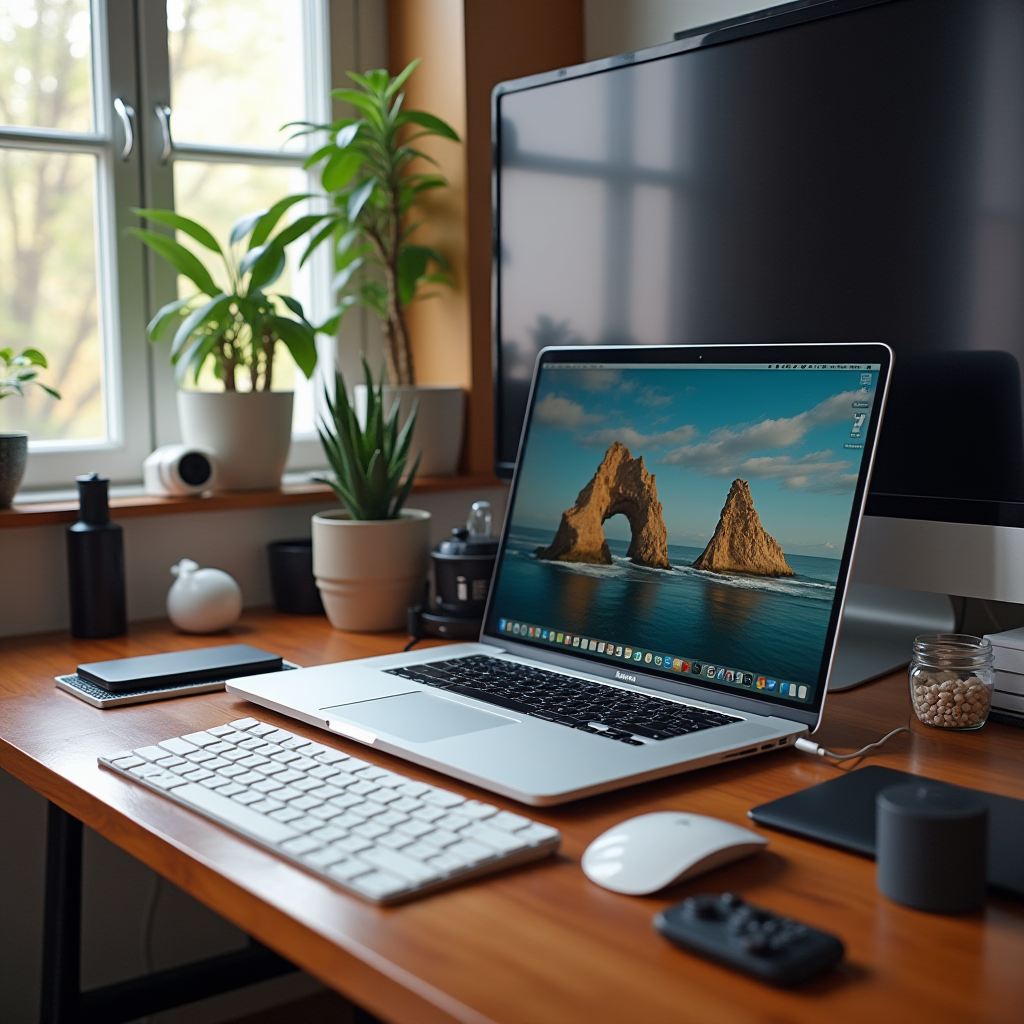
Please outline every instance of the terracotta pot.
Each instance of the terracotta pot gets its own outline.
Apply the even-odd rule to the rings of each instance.
[[[290,447],[293,399],[292,392],[209,392],[180,390],[176,393],[183,443],[213,452],[217,460],[216,491],[246,491],[275,489],[279,487]]]
[[[464,423],[465,393],[461,387],[448,385],[384,386],[383,390],[385,414],[389,413],[396,399],[401,399],[400,425],[404,425],[414,402],[418,402],[418,410],[408,464],[410,469],[418,452],[423,451],[418,473],[422,476],[450,476],[456,473],[461,455]],[[353,397],[356,414],[364,427],[367,404],[367,385],[355,385]]]
[[[28,434],[24,432],[14,432],[10,433],[0,433],[0,508],[6,508],[10,506],[19,487],[26,467],[28,450]]]
[[[327,617],[335,629],[362,632],[390,631],[405,626],[407,608],[421,599],[428,561],[430,512],[405,508],[395,520],[353,520],[345,510],[337,509],[312,516],[313,571]]]

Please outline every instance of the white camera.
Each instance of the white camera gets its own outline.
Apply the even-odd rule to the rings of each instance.
[[[147,494],[162,496],[198,495],[211,488],[216,477],[216,462],[212,452],[193,446],[174,444],[160,447],[152,452],[144,461],[144,487]]]

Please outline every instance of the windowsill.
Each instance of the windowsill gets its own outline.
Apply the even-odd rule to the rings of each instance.
[[[308,474],[287,474],[281,488],[271,491],[217,493],[199,497],[159,497],[146,495],[140,486],[112,488],[110,502],[112,519],[138,517],[323,503],[337,500],[328,485],[308,482]],[[0,528],[20,528],[75,522],[78,516],[78,500],[73,491],[19,495],[12,508],[0,509]],[[432,477],[418,478],[413,485],[413,493],[433,493],[499,486],[503,483],[491,475],[457,475],[449,477]]]

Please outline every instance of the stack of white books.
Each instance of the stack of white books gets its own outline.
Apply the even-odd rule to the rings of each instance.
[[[993,644],[995,688],[990,719],[1024,727],[1024,627],[996,634],[989,634],[986,638]]]

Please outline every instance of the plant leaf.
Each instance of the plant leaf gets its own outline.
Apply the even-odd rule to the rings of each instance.
[[[175,334],[171,349],[171,358],[172,362],[176,361],[186,343],[199,327],[208,321],[216,319],[230,308],[231,297],[222,292],[205,304],[195,309],[182,322]]]
[[[270,316],[267,322],[289,350],[296,364],[307,378],[312,376],[317,360],[317,354],[314,332],[308,324],[278,316]]]
[[[337,273],[331,283],[332,291],[337,292],[345,288],[354,273],[363,265],[364,261],[362,258],[357,258],[349,263]]]
[[[328,238],[335,229],[337,221],[332,217],[330,221],[315,235],[309,243],[299,262],[299,268],[301,269],[312,254],[326,238]]]
[[[230,231],[229,238],[229,244],[233,246],[243,239],[253,230],[255,226],[269,211],[262,209],[244,215],[236,220]]]
[[[184,232],[218,255],[223,255],[220,245],[210,232],[195,221],[180,215],[171,210],[140,208],[133,208],[132,212],[145,219],[157,222]]]
[[[311,194],[297,194],[285,198],[277,202],[259,218],[252,232],[248,247],[250,251],[266,241],[282,216],[288,209],[297,203],[313,197]]]
[[[423,111],[402,110],[395,119],[396,126],[412,123],[424,128],[428,134],[438,135],[456,142],[461,141],[457,133],[444,121],[440,118]]]
[[[361,167],[365,158],[363,153],[354,148],[347,148],[336,152],[329,159],[322,172],[321,181],[326,192],[337,192],[348,184]]]
[[[193,282],[203,294],[214,296],[220,293],[209,271],[193,253],[175,240],[151,230],[142,228],[128,228],[129,233],[139,238],[168,262],[181,274]]]
[[[247,295],[251,295],[271,284],[279,278],[285,267],[286,261],[284,249],[275,241],[267,244],[266,249],[253,265],[247,289]]]
[[[373,192],[378,180],[374,177],[367,180],[351,194],[346,205],[346,212],[350,222],[354,222]]]
[[[361,121],[356,121],[339,129],[335,136],[334,143],[338,150],[343,150],[351,144],[357,136],[362,123]]]
[[[390,82],[385,91],[385,96],[389,99],[400,90],[413,72],[421,63],[421,59],[417,58],[412,61]]]
[[[162,307],[147,326],[147,332],[150,338],[155,341],[160,339],[169,325],[174,319],[178,312],[192,302],[194,296],[181,298],[167,304]]]

